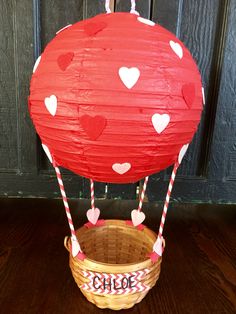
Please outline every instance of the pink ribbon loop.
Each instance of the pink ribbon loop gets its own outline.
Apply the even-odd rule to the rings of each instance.
[[[77,256],[78,259],[84,261],[84,260],[86,257],[86,256],[83,252],[79,252]]]
[[[148,256],[151,260],[154,264],[155,263],[159,260],[160,256],[155,252],[151,252],[153,253],[148,254]]]

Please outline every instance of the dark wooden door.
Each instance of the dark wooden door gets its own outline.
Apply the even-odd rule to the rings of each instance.
[[[176,34],[189,48],[197,62],[201,71],[207,100],[199,129],[179,171],[173,195],[173,199],[177,201],[194,202],[236,202],[236,55],[236,0],[187,0],[137,0],[137,9],[143,17],[149,18],[165,27]],[[27,98],[29,91],[29,82],[32,72],[34,61],[44,47],[54,36],[57,30],[68,24],[93,16],[104,11],[104,0],[70,0],[66,1],[56,0],[20,0],[0,0],[0,196],[8,196],[59,197],[59,192],[53,170],[46,159],[29,117],[27,106]],[[109,185],[97,183],[95,187],[97,197],[104,198],[136,198],[137,187],[139,183],[131,185]],[[148,198],[152,201],[163,201],[171,169],[152,176],[148,188]],[[88,181],[64,170],[65,185],[69,196],[84,198],[89,197]],[[115,11],[128,11],[130,7],[130,0],[118,0],[113,2]]]

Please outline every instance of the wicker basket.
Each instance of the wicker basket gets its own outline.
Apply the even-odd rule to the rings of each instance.
[[[115,310],[125,309],[130,308],[143,299],[148,292],[155,284],[160,275],[161,257],[158,262],[154,263],[146,256],[151,252],[157,237],[155,233],[146,227],[141,231],[134,227],[129,225],[125,221],[117,220],[106,220],[105,225],[88,229],[84,226],[76,231],[77,238],[79,239],[81,247],[86,256],[83,261],[73,257],[70,253],[69,263],[74,278],[78,286],[87,299],[100,308],[109,308]],[[99,291],[90,291],[84,288],[90,280],[86,274],[90,272],[98,276],[109,276],[110,273],[113,279],[117,274],[143,273],[139,282],[148,288],[142,291],[137,291],[134,289],[127,290],[121,294],[100,293]],[[70,252],[71,242],[69,237],[65,237],[65,248]]]

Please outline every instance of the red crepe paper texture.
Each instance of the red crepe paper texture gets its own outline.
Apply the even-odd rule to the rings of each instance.
[[[41,57],[39,64],[32,77],[30,90],[29,109],[36,129],[42,141],[49,149],[57,165],[67,168],[80,175],[100,182],[124,183],[135,182],[146,176],[153,174],[173,164],[176,160],[182,146],[190,142],[198,126],[202,109],[202,89],[201,78],[195,62],[184,44],[171,33],[159,25],[146,25],[137,15],[128,13],[102,14],[90,19],[76,23],[58,34],[47,46]]]

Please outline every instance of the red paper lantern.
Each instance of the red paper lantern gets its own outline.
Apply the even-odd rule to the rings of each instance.
[[[183,145],[190,142],[198,126],[202,108],[202,86],[199,72],[191,55],[182,42],[164,28],[134,14],[126,13],[100,14],[92,19],[79,22],[60,31],[48,45],[35,66],[32,78],[29,106],[32,119],[43,144],[48,147],[56,165],[65,167],[82,176],[103,182],[123,183],[134,182],[146,176],[157,172],[169,166],[175,162]]]

